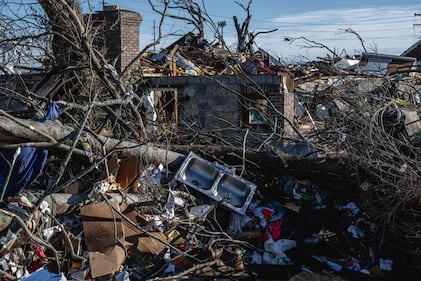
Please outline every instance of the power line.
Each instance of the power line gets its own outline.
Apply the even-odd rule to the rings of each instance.
[[[360,20],[357,22],[330,23],[326,22],[327,23],[319,22],[314,22],[308,23],[312,25],[325,26],[332,26],[355,25],[378,24],[401,23],[411,22],[407,16],[395,16],[393,17],[382,18],[379,20],[373,19],[367,20]],[[252,23],[256,22],[257,23],[269,23],[273,25],[279,24],[292,25],[300,25],[304,22],[299,22],[277,21],[265,19],[253,18]],[[131,7],[131,9],[142,14],[152,14],[158,16],[155,12],[145,9],[141,10],[141,9],[135,7]],[[216,19],[215,21],[222,19],[228,19],[232,20],[232,16],[222,16],[219,14],[209,14],[210,17]],[[145,0],[130,0],[128,1],[136,3],[140,2],[138,1],[146,3],[148,2]],[[397,21],[390,21],[394,19],[402,19]],[[277,18],[282,18],[281,16]]]
[[[414,17],[419,16],[421,16],[421,13],[414,13]],[[415,24],[414,22],[413,27],[420,26],[421,26],[421,24]]]
[[[313,30],[315,29],[289,29],[289,27],[287,27],[277,26],[277,27],[280,31],[291,32],[310,32],[308,33],[317,32],[330,32],[333,31],[329,29],[323,30],[319,29]],[[372,29],[365,29],[360,31],[363,32],[376,32],[387,31],[396,30],[394,31],[401,30],[406,30],[408,29],[404,27],[400,27],[398,28],[394,28]],[[183,28],[186,26],[182,25],[177,25],[174,21],[171,23],[164,23],[163,26],[167,26]],[[342,26],[340,27],[349,26],[353,26],[353,24],[348,25],[344,24],[324,24],[327,26]],[[275,26],[260,26],[259,29],[270,29],[274,27]],[[156,21],[154,20],[145,20],[142,22],[148,22],[152,24]],[[299,24],[299,26],[304,26],[311,25],[313,24]]]

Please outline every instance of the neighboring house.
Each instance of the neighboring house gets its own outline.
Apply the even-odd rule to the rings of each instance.
[[[373,74],[378,75],[384,76],[396,74],[403,73],[409,74],[415,65],[416,63],[416,58],[412,57],[399,56],[382,54],[372,53],[363,53],[361,57],[360,61],[355,67],[356,70],[373,73]]]
[[[421,61],[421,40],[419,40],[411,46],[401,54],[401,56],[410,57],[416,58],[418,61]]]
[[[417,59],[416,65],[417,67],[417,71],[420,72],[421,72],[421,40],[419,40],[411,46],[400,55],[408,57],[413,57]]]

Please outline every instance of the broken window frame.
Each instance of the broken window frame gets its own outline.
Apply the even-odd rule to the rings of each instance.
[[[177,127],[178,125],[179,116],[178,111],[178,89],[176,88],[163,88],[159,87],[161,88],[151,88],[146,91],[146,93],[149,92],[153,91],[154,93],[154,108],[158,115],[158,119],[162,121],[163,120],[164,120],[173,124]],[[164,109],[170,105],[171,104],[173,104],[173,109],[169,116],[161,116],[165,118],[159,118],[161,114],[167,110]],[[172,93],[172,98],[168,101],[166,101],[164,105],[163,102],[163,98],[166,93]]]
[[[268,108],[268,103],[266,99],[256,99],[254,103],[250,103],[249,108],[248,120],[248,124],[253,125],[258,125],[267,124],[268,122],[268,111],[267,106]]]
[[[269,129],[269,103],[267,99],[263,96],[257,93],[248,93],[243,95],[242,118],[243,127],[250,127],[254,129],[265,129],[263,130]],[[256,115],[260,115],[258,117],[260,120],[252,120],[253,116],[257,117]]]

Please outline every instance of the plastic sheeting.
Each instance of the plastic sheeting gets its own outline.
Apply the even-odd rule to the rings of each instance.
[[[15,196],[21,192],[24,188],[28,186],[36,180],[42,172],[48,156],[48,150],[30,147],[21,148],[20,154],[17,157],[8,183],[4,195],[4,200],[11,196]],[[15,153],[15,149],[0,149],[0,180],[1,192],[3,192],[9,170]],[[61,115],[62,109],[54,101],[50,106],[44,118],[37,121],[41,122],[57,119]]]

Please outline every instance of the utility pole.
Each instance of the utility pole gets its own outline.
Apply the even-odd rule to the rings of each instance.
[[[217,37],[219,37],[219,42],[221,42],[223,38],[223,30],[226,25],[227,24],[225,20],[223,21],[218,21],[217,23],[219,28],[220,26],[221,30],[221,35]]]
[[[105,6],[109,4],[110,3],[108,3],[104,0],[100,1],[102,2],[102,10],[104,11],[105,10]]]
[[[153,37],[154,43],[156,39],[155,28],[155,20],[153,20]],[[154,54],[156,51],[156,45],[155,43],[153,47],[154,49]]]

